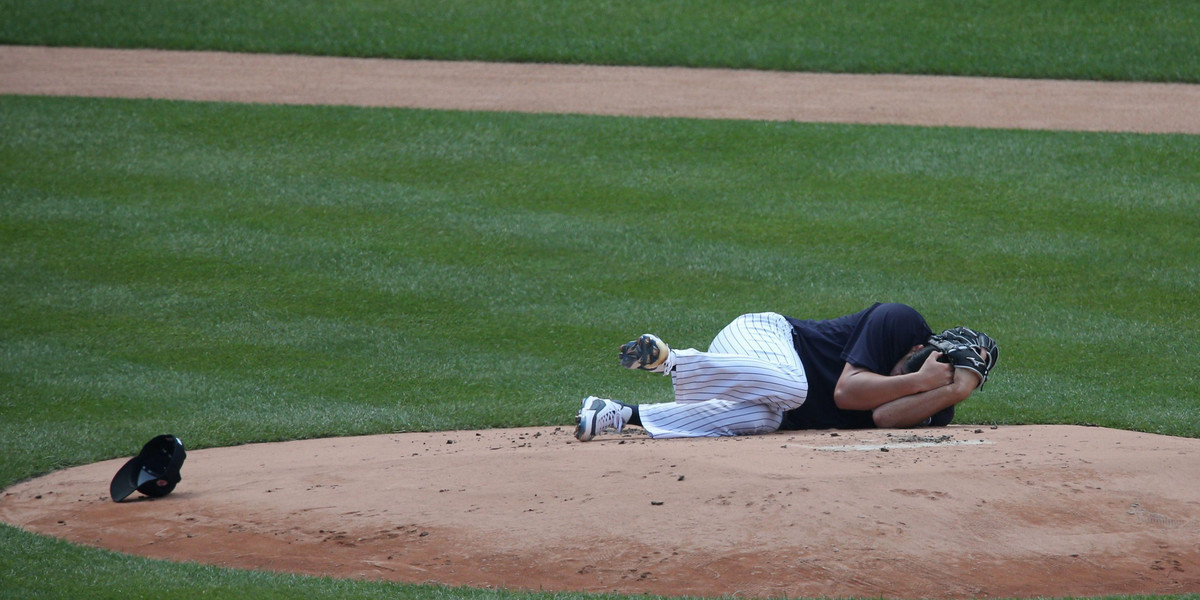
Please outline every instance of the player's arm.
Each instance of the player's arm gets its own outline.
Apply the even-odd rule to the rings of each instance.
[[[936,361],[940,354],[935,352],[917,372],[895,375],[882,375],[846,362],[835,388],[833,396],[837,407],[844,410],[873,410],[892,401],[949,385],[954,381],[954,369],[952,365]]]
[[[882,428],[900,428],[916,426],[937,413],[966,399],[980,385],[981,377],[976,373],[967,369],[957,369],[953,374],[953,380],[950,384],[930,390],[899,398],[876,407],[873,411],[873,419],[876,426]],[[937,362],[933,360],[926,362]]]

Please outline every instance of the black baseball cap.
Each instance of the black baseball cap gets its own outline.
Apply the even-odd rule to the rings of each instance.
[[[181,441],[173,435],[165,434],[154,438],[144,445],[141,452],[123,465],[110,484],[110,493],[114,502],[121,502],[135,491],[154,498],[165,496],[173,491],[181,478],[180,469],[186,457],[186,451]]]

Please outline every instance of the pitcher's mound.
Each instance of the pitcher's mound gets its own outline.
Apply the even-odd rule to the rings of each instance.
[[[483,587],[683,595],[946,598],[1200,593],[1200,441],[1097,428],[1052,426],[956,427],[908,431],[790,432],[747,438],[651,441],[638,431],[578,444],[567,427],[401,434],[191,450],[177,491],[163,499],[112,503],[106,488],[124,459],[66,470],[14,486],[0,494],[0,520],[40,533],[148,557],[307,574]]]

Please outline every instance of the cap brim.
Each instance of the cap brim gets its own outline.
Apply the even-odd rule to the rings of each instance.
[[[114,502],[120,502],[133,493],[140,485],[139,481],[143,472],[142,466],[142,462],[138,457],[134,457],[124,464],[114,477],[110,485],[110,494]]]

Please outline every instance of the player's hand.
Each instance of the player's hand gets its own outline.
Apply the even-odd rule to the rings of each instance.
[[[917,373],[921,376],[926,385],[926,389],[935,389],[953,383],[955,372],[955,368],[950,364],[938,360],[943,356],[941,352],[934,351],[928,357]]]

